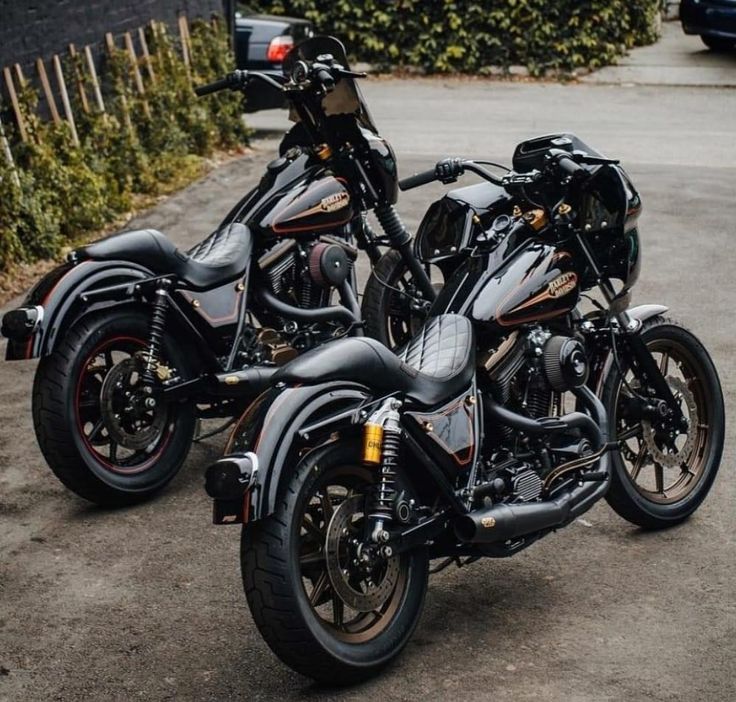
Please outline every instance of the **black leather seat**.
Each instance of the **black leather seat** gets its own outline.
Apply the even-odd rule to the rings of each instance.
[[[128,261],[142,265],[157,275],[174,274],[197,290],[208,289],[228,282],[243,275],[248,265],[253,244],[250,230],[244,224],[234,223],[220,228],[203,241],[186,252],[179,251],[165,235],[155,229],[135,230],[113,235],[78,249],[77,254],[80,259]]]
[[[334,380],[354,381],[381,392],[400,391],[425,406],[435,406],[456,395],[468,386],[473,377],[475,362],[473,329],[469,320],[463,316],[447,314],[430,319],[404,349],[395,354],[376,340],[364,337],[352,337],[332,342],[301,355],[276,372],[272,378],[272,384],[277,382],[312,384]]]

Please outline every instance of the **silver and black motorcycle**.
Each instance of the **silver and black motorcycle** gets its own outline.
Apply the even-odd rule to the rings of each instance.
[[[242,523],[241,564],[245,592],[254,620],[273,651],[297,672],[331,683],[350,683],[371,675],[397,656],[411,636],[421,612],[429,573],[485,557],[509,557],[575,519],[604,497],[624,519],[648,529],[668,527],[689,518],[707,496],[718,471],[724,441],[724,404],[717,372],[705,348],[690,331],[668,318],[664,305],[628,306],[640,268],[639,195],[623,169],[570,134],[528,140],[517,147],[513,170],[498,178],[477,162],[451,159],[402,183],[406,187],[437,179],[449,181],[470,170],[486,182],[454,191],[431,207],[415,245],[437,259],[459,255],[423,327],[397,354],[371,338],[344,338],[303,354],[273,375],[274,386],[251,404],[233,433],[226,456],[207,470],[206,490],[214,500],[215,523]]]

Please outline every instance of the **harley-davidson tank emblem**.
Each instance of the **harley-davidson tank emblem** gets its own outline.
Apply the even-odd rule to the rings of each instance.
[[[561,297],[572,291],[575,287],[577,283],[577,275],[573,272],[567,272],[560,275],[548,284],[548,293],[550,297],[555,298]]]
[[[349,201],[349,194],[345,192],[337,192],[321,199],[320,206],[321,210],[325,212],[331,212],[343,208]]]

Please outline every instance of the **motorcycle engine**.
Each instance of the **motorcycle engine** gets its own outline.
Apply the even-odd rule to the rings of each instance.
[[[318,308],[329,304],[332,290],[340,285],[350,276],[357,251],[345,241],[325,235],[317,240],[303,242],[291,239],[276,244],[259,258],[258,265],[273,294],[283,301],[301,308]]]
[[[585,384],[588,374],[588,365],[584,344],[573,336],[557,334],[546,328],[535,326],[513,332],[495,349],[481,361],[486,373],[487,386],[493,399],[513,411],[535,419],[564,414],[562,394]],[[498,425],[489,437],[494,450],[484,469],[476,495],[485,500],[511,502],[524,502],[537,500],[542,494],[544,477],[557,465],[573,459],[589,450],[588,442],[573,433],[539,439],[523,436],[508,426]]]
[[[510,404],[520,411],[534,418],[550,415],[552,393],[562,393],[584,385],[587,380],[589,369],[584,344],[573,336],[557,335],[542,327],[533,327],[523,332],[515,331],[508,337],[484,360],[483,364],[487,372],[492,394],[495,400],[505,405]]]

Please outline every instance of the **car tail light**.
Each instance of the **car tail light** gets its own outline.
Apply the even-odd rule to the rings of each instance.
[[[267,52],[267,60],[272,63],[282,63],[284,59],[294,45],[294,39],[290,36],[285,36],[281,35],[274,38],[270,43]]]

